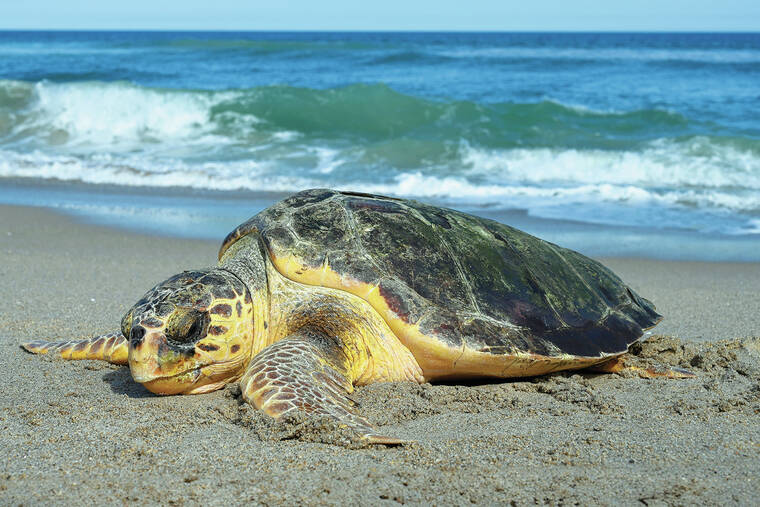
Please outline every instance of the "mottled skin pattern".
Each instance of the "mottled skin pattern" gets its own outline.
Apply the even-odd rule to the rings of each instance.
[[[191,394],[211,391],[239,378],[242,373],[241,369],[248,360],[252,344],[253,312],[250,294],[245,284],[229,272],[219,269],[181,272],[153,288],[122,319],[122,334],[129,337],[129,364],[133,378],[157,394]]]
[[[128,363],[134,379],[157,394],[192,394],[210,391],[239,380],[244,399],[274,418],[297,411],[337,420],[365,441],[390,444],[400,440],[381,435],[357,411],[349,396],[354,386],[380,381],[425,381],[445,378],[526,376],[590,366],[616,372],[620,355],[660,318],[652,306],[596,261],[496,222],[412,201],[327,190],[311,190],[297,194],[265,210],[230,233],[221,248],[217,268],[183,272],[155,286],[124,315],[120,332],[78,342],[32,342],[22,346],[32,353],[54,353],[68,359],[101,359],[119,364]]]

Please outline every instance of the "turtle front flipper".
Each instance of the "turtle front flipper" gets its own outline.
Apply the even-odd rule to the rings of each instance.
[[[80,359],[103,360],[113,364],[126,364],[128,360],[128,342],[120,331],[97,336],[86,340],[53,342],[38,340],[22,344],[22,348],[31,353],[42,354],[54,353],[65,359],[79,360]]]
[[[286,414],[302,411],[310,416],[323,416],[331,418],[354,432],[358,439],[370,443],[391,445],[405,443],[399,439],[380,435],[370,422],[359,414],[353,401],[347,395],[354,390],[349,377],[350,366],[349,361],[340,346],[321,333],[302,330],[267,347],[255,357],[241,381],[241,390],[244,399],[268,415],[277,419]]]

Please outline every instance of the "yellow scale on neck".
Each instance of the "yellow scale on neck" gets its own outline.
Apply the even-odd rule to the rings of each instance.
[[[422,381],[422,371],[411,352],[402,344],[386,323],[369,303],[345,291],[295,282],[281,275],[267,258],[266,265],[269,294],[269,306],[270,322],[268,328],[267,345],[282,339],[304,327],[309,327],[341,341],[350,366],[350,377],[354,385],[363,385],[374,382],[407,380],[418,382]]]

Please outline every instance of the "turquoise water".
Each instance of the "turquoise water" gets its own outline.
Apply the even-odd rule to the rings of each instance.
[[[412,197],[535,226],[550,239],[563,239],[579,250],[604,254],[750,260],[760,260],[760,34],[591,34],[84,32],[0,32],[0,186],[0,202],[18,202],[76,210],[92,218],[139,228],[144,218],[128,195],[176,196],[176,213],[185,216],[189,236],[209,237],[209,230],[234,226],[235,218],[207,220],[215,207],[226,210],[240,195],[240,211],[220,214],[248,216],[245,203],[319,185]],[[88,206],[87,199],[68,199],[66,191],[17,192],[20,179],[30,186],[53,181],[88,184],[90,200],[107,195],[112,207]],[[611,231],[636,231],[637,241],[609,242]],[[584,238],[566,238],[563,231],[582,227]],[[191,213],[183,200],[190,194],[200,212]],[[163,189],[140,193],[127,189]]]

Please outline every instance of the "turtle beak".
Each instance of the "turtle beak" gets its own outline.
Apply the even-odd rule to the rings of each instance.
[[[129,344],[128,359],[131,373],[133,378],[136,382],[143,383],[148,382],[161,376],[161,371],[158,364],[158,353],[161,343],[167,341],[161,332],[152,332],[135,341],[134,334]]]
[[[198,376],[199,372],[188,356],[172,350],[168,346],[166,337],[162,330],[152,330],[143,336],[141,340],[130,340],[128,358],[131,373],[134,380],[142,384],[150,391],[161,395],[178,394],[187,391]]]

